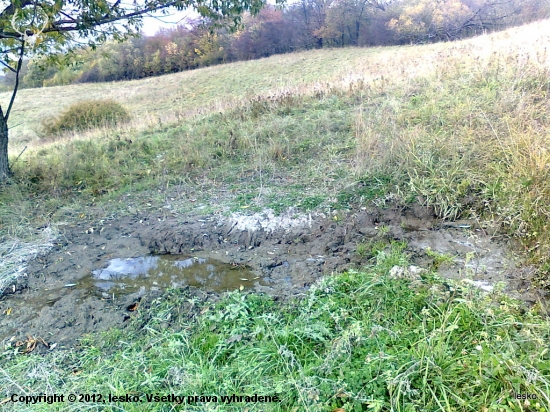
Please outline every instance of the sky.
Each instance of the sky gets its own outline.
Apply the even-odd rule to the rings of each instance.
[[[154,35],[160,28],[171,28],[177,25],[177,23],[185,24],[185,19],[193,19],[199,17],[199,14],[193,10],[177,12],[176,10],[168,15],[163,15],[159,12],[154,15],[158,17],[143,17],[143,27],[142,32],[148,36]],[[275,0],[267,0],[267,4],[275,4]],[[293,0],[287,0],[287,4],[293,3]]]
[[[153,35],[161,28],[168,28],[175,27],[178,23],[183,24],[186,19],[199,17],[197,12],[191,11],[175,11],[167,15],[163,15],[157,12],[156,17],[143,17],[143,26],[142,31],[145,35],[149,36]]]

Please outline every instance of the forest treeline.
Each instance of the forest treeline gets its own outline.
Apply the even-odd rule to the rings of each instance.
[[[237,31],[216,27],[204,20],[190,21],[183,25],[161,30],[153,36],[132,38],[122,43],[110,42],[96,49],[79,49],[63,66],[38,58],[25,62],[20,87],[40,87],[85,82],[98,82],[136,79],[176,72],[223,63],[260,58],[282,53],[328,47],[393,45],[454,40],[490,31],[494,31],[548,17],[550,8],[547,0],[301,0],[280,8],[268,5],[256,16],[245,15]],[[7,73],[2,80],[2,86],[6,88],[14,84],[14,77]]]

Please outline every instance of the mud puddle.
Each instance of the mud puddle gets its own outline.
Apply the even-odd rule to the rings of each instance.
[[[74,287],[86,290],[103,298],[118,297],[138,292],[142,295],[148,292],[188,286],[202,288],[208,291],[221,292],[254,287],[256,283],[265,284],[261,277],[255,274],[247,266],[224,263],[216,259],[184,256],[163,255],[121,259],[113,259],[108,262],[108,266],[102,269],[97,269],[83,279]]]
[[[225,290],[245,288],[254,293],[264,293],[281,298],[303,296],[313,282],[323,276],[365,266],[372,257],[364,251],[373,245],[401,241],[407,244],[406,252],[413,264],[426,268],[433,264],[435,256],[446,256],[439,270],[442,276],[468,280],[489,290],[498,282],[506,282],[509,294],[531,303],[544,298],[543,292],[531,289],[529,268],[519,268],[510,250],[514,247],[494,229],[469,221],[447,223],[434,219],[427,208],[416,206],[405,209],[372,209],[337,216],[309,215],[275,217],[269,212],[246,216],[180,216],[165,220],[155,215],[128,217],[66,226],[58,241],[64,241],[48,254],[29,262],[26,274],[5,291],[11,294],[0,297],[0,339],[23,339],[30,335],[57,344],[57,348],[74,346],[83,334],[101,331],[114,326],[122,328],[135,311],[128,310],[139,301],[141,311],[152,300],[161,296],[166,287],[188,288],[189,293],[204,299],[214,299]],[[120,277],[119,266],[140,266]]]

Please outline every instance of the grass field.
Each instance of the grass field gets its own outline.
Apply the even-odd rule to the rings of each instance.
[[[192,71],[135,81],[76,85],[20,90],[11,119],[11,134],[15,153],[22,143],[34,140],[40,121],[59,112],[72,103],[80,100],[103,98],[116,100],[124,104],[134,115],[135,123],[140,126],[148,126],[159,121],[181,119],[197,113],[203,114],[232,108],[237,104],[245,104],[252,99],[288,93],[295,95],[312,95],[319,91],[342,90],[382,79],[388,84],[406,84],[413,79],[458,65],[465,69],[480,70],[498,57],[510,64],[513,58],[518,66],[535,62],[544,66],[548,61],[544,46],[548,43],[548,20],[526,26],[450,44],[442,43],[430,45],[377,48],[328,49],[281,55],[254,61],[240,62]],[[0,100],[4,105],[9,101],[10,93],[0,93]]]
[[[548,179],[547,106],[548,90],[548,21],[455,43],[384,49],[342,49],[305,52],[131,82],[22,90],[14,116],[13,155],[19,153],[26,134],[40,119],[51,115],[77,99],[102,97],[118,99],[133,114],[133,123],[125,127],[67,136],[55,142],[41,142],[36,138],[26,143],[32,147],[14,165],[19,184],[5,191],[5,204],[19,206],[0,209],[3,233],[23,234],[29,216],[36,218],[36,205],[47,220],[65,220],[58,213],[81,213],[83,205],[112,203],[123,194],[157,199],[156,207],[169,198],[179,199],[178,193],[199,190],[207,204],[221,186],[235,194],[214,207],[222,209],[244,206],[281,208],[313,204],[330,208],[346,207],[345,199],[361,198],[353,187],[368,181],[366,192],[372,194],[382,192],[406,202],[415,199],[435,207],[440,217],[453,218],[466,215],[501,221],[543,266],[548,255]],[[47,197],[33,206],[28,197]],[[153,201],[136,202],[135,208],[144,208]],[[181,201],[180,208],[189,208],[189,202]],[[166,190],[171,187],[178,192],[173,196]],[[63,102],[57,107],[49,101]]]
[[[422,203],[432,207],[441,219],[465,217],[496,222],[521,245],[517,252],[537,266],[539,287],[550,286],[550,144],[549,140],[550,56],[550,20],[454,43],[374,49],[341,49],[304,52],[131,82],[69,86],[21,91],[12,120],[13,160],[25,144],[30,147],[14,165],[15,181],[0,192],[0,236],[33,250],[37,227],[150,211],[162,213],[168,203],[173,213],[224,213],[236,210],[288,209],[336,211],[371,205]],[[218,306],[193,302],[193,315],[176,310],[191,299],[173,290],[130,332],[111,331],[106,336],[86,338],[80,350],[37,356],[21,356],[12,348],[1,355],[0,387],[22,393],[103,392],[223,394],[261,392],[281,395],[282,403],[268,405],[265,410],[484,411],[549,411],[549,324],[534,311],[524,312],[503,296],[478,297],[471,291],[439,280],[429,273],[412,285],[387,279],[393,265],[407,267],[407,258],[396,245],[391,251],[380,251],[366,270],[328,279],[301,301],[282,306],[266,298],[235,293]],[[117,99],[134,115],[131,125],[42,141],[35,135],[36,124],[79,99],[101,97]],[[2,250],[1,277],[13,276],[22,258]],[[182,410],[243,410],[243,406],[201,403]],[[511,392],[537,394],[537,402],[512,399]],[[106,410],[144,410],[134,405],[112,406]],[[159,403],[156,410],[175,410]],[[248,410],[262,410],[250,403]],[[32,410],[52,409],[36,405]]]

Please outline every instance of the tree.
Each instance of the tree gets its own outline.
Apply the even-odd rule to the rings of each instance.
[[[360,38],[362,30],[368,23],[372,11],[379,8],[384,9],[385,5],[369,0],[335,0],[327,11],[324,25],[316,32],[318,36],[331,43],[341,46],[352,45],[356,46],[360,44]]]
[[[509,27],[517,19],[522,17],[528,22],[536,17],[540,4],[540,0],[412,0],[403,2],[403,7],[398,17],[391,20],[388,24],[389,29],[393,31],[399,40],[415,42],[422,42],[446,40],[454,40],[472,34]]]
[[[0,64],[15,75],[15,82],[10,100],[7,108],[0,106],[0,184],[5,183],[11,173],[8,161],[8,122],[18,89],[21,70],[25,56],[32,55],[52,55],[58,52],[66,52],[84,42],[93,47],[111,38],[120,40],[135,34],[141,26],[141,17],[156,11],[167,13],[171,10],[195,9],[201,16],[220,24],[237,24],[242,13],[248,11],[257,15],[266,0],[134,0],[130,2],[119,0],[16,0],[10,1],[0,0]]]

